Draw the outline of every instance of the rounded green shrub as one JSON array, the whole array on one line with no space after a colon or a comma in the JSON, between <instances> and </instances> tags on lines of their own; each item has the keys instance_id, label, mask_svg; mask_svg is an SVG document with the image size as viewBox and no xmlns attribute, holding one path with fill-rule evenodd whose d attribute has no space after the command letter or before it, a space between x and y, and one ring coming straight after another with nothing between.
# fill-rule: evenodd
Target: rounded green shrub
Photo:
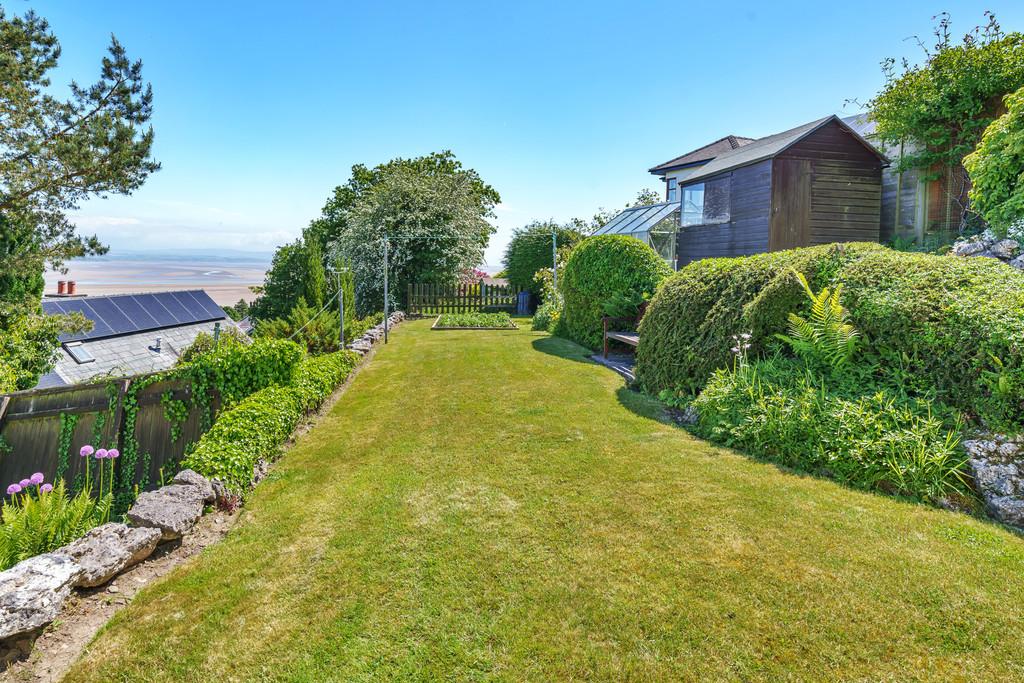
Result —
<instances>
[{"instance_id":1,"label":"rounded green shrub","mask_svg":"<svg viewBox=\"0 0 1024 683\"><path fill-rule=\"evenodd\" d=\"M652 248L637 239L623 235L602 235L585 239L569 254L561 286L564 303L563 311L558 323L559 333L589 348L598 348L602 341L602 329L603 305L618 294L630 294L653 293L664 278L671 274L671 270Z\"/></svg>"},{"instance_id":2,"label":"rounded green shrub","mask_svg":"<svg viewBox=\"0 0 1024 683\"><path fill-rule=\"evenodd\" d=\"M784 330L786 307L801 311L785 273L802 272L814 288L843 283L842 301L861 336L861 355L877 382L923 397L933 397L996 429L1024 428L1024 274L994 259L956 257L894 251L877 245L849 244L807 248L734 259L711 259L688 265L660 286L641 324L637 363L637 379L648 392L683 389L695 393L704 386L713 371L731 365L731 335L755 329L755 352Z\"/></svg>"},{"instance_id":3,"label":"rounded green shrub","mask_svg":"<svg viewBox=\"0 0 1024 683\"><path fill-rule=\"evenodd\" d=\"M816 289L828 284L845 265L873 252L888 251L879 245L854 243L774 252L745 257L704 259L687 265L663 283L649 305L640 326L640 342L637 353L637 379L645 389L653 393L666 389L683 389L696 394L714 370L728 366L731 361L732 336L741 332L753 332L754 353L772 340L774 334L785 331L786 315L803 304L804 294L793 272L802 272Z\"/></svg>"}]
</instances>

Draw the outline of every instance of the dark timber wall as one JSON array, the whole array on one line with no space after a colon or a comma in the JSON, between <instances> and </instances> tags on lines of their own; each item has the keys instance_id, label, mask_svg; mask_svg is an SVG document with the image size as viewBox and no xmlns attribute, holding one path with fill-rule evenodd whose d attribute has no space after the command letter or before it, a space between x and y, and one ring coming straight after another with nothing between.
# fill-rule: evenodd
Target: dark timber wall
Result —
<instances>
[{"instance_id":1,"label":"dark timber wall","mask_svg":"<svg viewBox=\"0 0 1024 683\"><path fill-rule=\"evenodd\" d=\"M771 199L772 175L772 163L770 159L747 166L705 180L705 182L724 177L730 177L730 221L718 224L690 226L679 229L677 255L679 267L702 258L747 255L769 251L769 211Z\"/></svg>"},{"instance_id":2,"label":"dark timber wall","mask_svg":"<svg viewBox=\"0 0 1024 683\"><path fill-rule=\"evenodd\" d=\"M882 185L882 161L855 137L836 122L830 122L776 157L773 162L772 212L769 249L774 250L836 242L859 241L878 241L880 236Z\"/></svg>"}]
</instances>

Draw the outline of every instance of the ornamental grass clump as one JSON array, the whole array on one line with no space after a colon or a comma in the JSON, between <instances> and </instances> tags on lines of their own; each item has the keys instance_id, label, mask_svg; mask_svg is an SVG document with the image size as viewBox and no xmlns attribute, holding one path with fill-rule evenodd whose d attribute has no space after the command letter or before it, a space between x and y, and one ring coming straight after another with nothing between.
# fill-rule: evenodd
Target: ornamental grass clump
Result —
<instances>
[{"instance_id":1,"label":"ornamental grass clump","mask_svg":"<svg viewBox=\"0 0 1024 683\"><path fill-rule=\"evenodd\" d=\"M38 472L25 479L10 484L6 489L8 497L0 510L0 572L30 557L57 549L77 539L93 528L109 521L113 498L112 494L114 462L120 455L117 449L96 449L86 444L79 451L81 457L95 459L97 463L97 488L93 490L88 467L83 488L76 494L70 496L62 479L55 484L46 482L43 473Z\"/></svg>"}]
</instances>

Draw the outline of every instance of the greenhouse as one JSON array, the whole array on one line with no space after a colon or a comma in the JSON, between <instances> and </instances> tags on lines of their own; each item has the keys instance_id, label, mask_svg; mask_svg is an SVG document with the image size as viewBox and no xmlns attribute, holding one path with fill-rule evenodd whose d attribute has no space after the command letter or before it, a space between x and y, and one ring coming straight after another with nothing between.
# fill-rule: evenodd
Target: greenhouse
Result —
<instances>
[{"instance_id":1,"label":"greenhouse","mask_svg":"<svg viewBox=\"0 0 1024 683\"><path fill-rule=\"evenodd\" d=\"M676 265L676 242L680 213L680 205L678 201L658 204L634 207L625 210L595 232L594 235L615 234L629 235L650 245L674 270Z\"/></svg>"}]
</instances>

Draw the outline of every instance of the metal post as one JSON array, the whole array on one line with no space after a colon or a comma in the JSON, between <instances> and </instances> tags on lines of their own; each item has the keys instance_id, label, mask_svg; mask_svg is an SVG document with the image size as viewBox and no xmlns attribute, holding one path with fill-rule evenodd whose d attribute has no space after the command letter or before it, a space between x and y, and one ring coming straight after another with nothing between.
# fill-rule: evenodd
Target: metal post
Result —
<instances>
[{"instance_id":1,"label":"metal post","mask_svg":"<svg viewBox=\"0 0 1024 683\"><path fill-rule=\"evenodd\" d=\"M557 277L557 234L555 230L552 230L552 248L553 270L553 289L557 299L558 288Z\"/></svg>"},{"instance_id":2,"label":"metal post","mask_svg":"<svg viewBox=\"0 0 1024 683\"><path fill-rule=\"evenodd\" d=\"M343 351L345 347L344 338L344 304L343 281L344 274L339 272L338 281L338 292L339 322L340 326L339 333L339 349Z\"/></svg>"},{"instance_id":3,"label":"metal post","mask_svg":"<svg viewBox=\"0 0 1024 683\"><path fill-rule=\"evenodd\" d=\"M389 297L388 274L388 239L386 233L384 236L384 343L388 344L388 339L389 323L388 319L389 313Z\"/></svg>"},{"instance_id":4,"label":"metal post","mask_svg":"<svg viewBox=\"0 0 1024 683\"><path fill-rule=\"evenodd\" d=\"M221 322L216 322L214 326L214 334L213 332L214 339L214 343L215 347L219 346L219 339L221 331Z\"/></svg>"}]
</instances>

